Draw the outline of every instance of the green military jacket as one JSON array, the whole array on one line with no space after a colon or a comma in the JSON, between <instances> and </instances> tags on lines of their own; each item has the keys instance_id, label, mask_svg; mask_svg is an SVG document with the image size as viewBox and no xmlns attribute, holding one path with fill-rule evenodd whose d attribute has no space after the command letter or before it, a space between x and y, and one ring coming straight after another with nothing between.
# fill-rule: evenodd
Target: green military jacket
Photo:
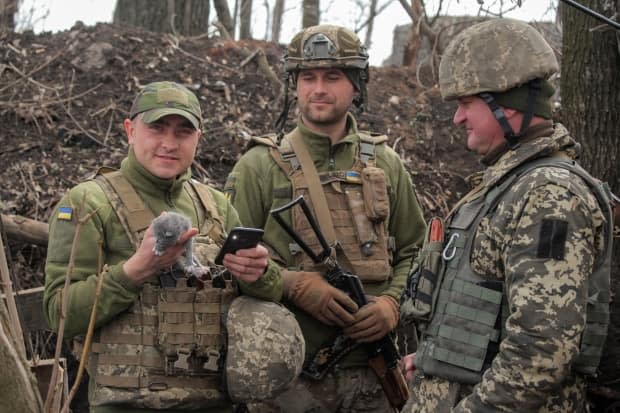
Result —
<instances>
[{"instance_id":1,"label":"green military jacket","mask_svg":"<svg viewBox=\"0 0 620 413\"><path fill-rule=\"evenodd\" d=\"M415 375L410 401L403 411L408 413L489 412L586 412L585 378L570 369L580 351L580 340L586 324L586 305L588 298L588 280L604 252L606 221L595 196L581 178L564 168L547 166L534 169L517 178L493 210L483 217L475 232L470 259L471 269L485 280L503 282L507 313L498 352L478 384L471 386L441 378ZM574 159L580 149L562 125L548 122L533 128L537 134L515 150L506 150L498 154L481 176L477 186L466 198L493 187L512 170L533 159L560 155ZM552 239L543 229L545 223L556 223Z\"/></svg>"},{"instance_id":2,"label":"green military jacket","mask_svg":"<svg viewBox=\"0 0 620 413\"><path fill-rule=\"evenodd\" d=\"M44 309L48 322L54 330L58 330L63 286L76 227L75 220L58 219L60 207L73 207L73 213L82 216L93 213L92 217L82 225L76 251L69 292L70 296L65 323L65 339L86 333L96 289L99 244L103 251L103 262L110 267L105 276L98 305L96 328L112 322L118 314L129 308L138 297L142 287L134 284L125 274L122 267L125 261L134 254L134 249L110 202L98 184L92 180L80 184L73 188L61 199L51 217L48 250L45 272ZM191 218L194 227L198 227L198 219L192 199L184 187L184 182L190 179L190 170L174 179L161 179L154 176L141 166L130 149L128 157L122 161L120 170L156 217L164 211L174 211L182 213ZM241 292L263 299L277 301L281 298L281 280L278 267L271 263L264 275L257 282L250 284L239 281ZM210 188L226 230L241 225L237 213L222 193Z\"/></svg>"},{"instance_id":3,"label":"green military jacket","mask_svg":"<svg viewBox=\"0 0 620 413\"><path fill-rule=\"evenodd\" d=\"M242 221L247 225L265 229L264 241L292 269L295 265L295 260L289 250L291 239L270 215L269 211L291 201L292 185L270 154L267 146L258 145L252 148L237 162L227 181L225 192L230 195ZM386 226L388 235L395 238L395 246L393 260L393 277L384 283L366 283L364 287L367 294L376 295L389 295L399 300L406 281L407 273L416 248L421 245L425 229L425 222L409 176L397 154L386 145L376 145L376 165L386 173L390 208L389 221ZM318 172L334 170L346 170L352 167L360 141L355 120L350 114L348 118L349 134L336 144L332 145L329 137L311 132L299 119L297 127L301 133ZM285 302L286 306L294 312L301 326L306 342L306 359L314 354L321 345L327 342L337 334L337 330L321 323L289 302ZM367 358L362 348L344 357L339 366L367 366ZM285 216L290 226L290 213Z\"/></svg>"}]
</instances>

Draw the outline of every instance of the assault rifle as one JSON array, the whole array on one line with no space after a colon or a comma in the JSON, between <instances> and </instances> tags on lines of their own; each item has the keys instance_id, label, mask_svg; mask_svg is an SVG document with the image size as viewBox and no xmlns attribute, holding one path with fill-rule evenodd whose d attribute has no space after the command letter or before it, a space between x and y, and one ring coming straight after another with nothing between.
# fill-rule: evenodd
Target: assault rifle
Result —
<instances>
[{"instance_id":1,"label":"assault rifle","mask_svg":"<svg viewBox=\"0 0 620 413\"><path fill-rule=\"evenodd\" d=\"M336 254L327 242L302 195L285 205L270 212L274 219L312 260L317 264L322 263L327 267L324 277L329 284L347 293L360 308L368 303L361 281L357 275L344 271L336 259ZM394 342L389 334L375 342L364 344L369 356L369 365L377 375L384 391L392 407L399 410L403 407L409 396L407 384L399 366L400 355ZM328 349L321 349L315 358L305 365L302 373L315 379L320 380L331 366L347 352L358 345L351 339L340 334ZM282 219L281 213L293 208L296 204L300 206L322 248L320 253L316 254L291 226ZM330 363L318 363L314 361L329 359L324 353L330 353L329 349L337 349L331 352L341 353Z\"/></svg>"}]
</instances>

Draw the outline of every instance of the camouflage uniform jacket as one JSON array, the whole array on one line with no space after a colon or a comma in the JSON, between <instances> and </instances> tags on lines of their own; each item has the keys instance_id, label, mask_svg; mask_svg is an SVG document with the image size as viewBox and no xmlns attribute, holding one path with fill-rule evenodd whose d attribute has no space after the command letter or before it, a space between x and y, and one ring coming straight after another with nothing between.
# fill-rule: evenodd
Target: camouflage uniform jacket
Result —
<instances>
[{"instance_id":1,"label":"camouflage uniform jacket","mask_svg":"<svg viewBox=\"0 0 620 413\"><path fill-rule=\"evenodd\" d=\"M289 250L291 239L269 214L270 210L284 205L291 200L292 188L289 180L272 158L267 146L260 145L252 148L237 162L227 181L225 192L230 195L242 221L247 225L264 228L264 240L290 268L295 268L295 260ZM393 260L393 277L382 283L364 283L366 294L377 295L389 295L398 300L404 287L410 262L416 248L421 245L425 229L422 213L409 176L397 154L386 145L376 145L376 165L385 171L387 182L390 208L389 221L386 228L389 235L396 239ZM297 125L318 172L350 169L353 165L360 140L355 119L350 114L348 118L349 133L337 143L332 145L329 137L314 133L304 126L300 120ZM338 331L321 323L289 302L284 303L296 315L306 339L306 357L314 355L319 346L334 338ZM345 356L340 363L340 367L357 366L367 366L367 355L361 348ZM290 223L290 215L284 215L285 219Z\"/></svg>"},{"instance_id":2,"label":"camouflage uniform jacket","mask_svg":"<svg viewBox=\"0 0 620 413\"><path fill-rule=\"evenodd\" d=\"M50 219L50 232L47 258L44 297L44 309L49 324L55 331L59 325L62 290L76 227L75 220L58 219L59 207L73 207L73 213L77 214L78 207L84 202L80 216L95 213L81 228L69 292L70 299L66 317L65 339L86 333L96 288L99 242L103 247L103 262L110 267L105 276L98 304L96 328L114 322L115 317L130 307L140 294L142 287L134 284L125 274L122 267L125 261L134 253L134 249L110 202L98 184L91 180L80 184L70 190L59 202ZM141 166L131 150L129 155L121 164L120 170L156 217L163 211L175 210L191 218L194 227L198 227L198 219L193 202L183 185L190 177L190 170L174 179L166 180L155 177ZM240 287L243 292L256 297L276 301L280 299L281 283L277 266L271 264L261 279L252 284L240 283ZM241 225L236 211L220 192L210 189L226 230Z\"/></svg>"},{"instance_id":3,"label":"camouflage uniform jacket","mask_svg":"<svg viewBox=\"0 0 620 413\"><path fill-rule=\"evenodd\" d=\"M503 282L508 306L508 315L502 330L503 339L489 369L484 372L481 382L473 387L435 377L424 377L418 373L414 379L412 399L407 412L580 412L586 409L584 377L571 372L571 365L579 354L580 340L585 324L588 278L603 252L605 219L594 196L582 179L565 169L557 167L542 167L530 171L517 179L507 193L500 199L496 209L483 218L476 231L470 261L472 270L486 280ZM580 149L562 125L556 124L552 129L549 121L546 134L525 142L515 150L508 151L483 172L479 186L471 193L491 187L514 168L536 158L560 154L574 159ZM549 219L568 223L562 259L554 259L539 251L539 243L542 221Z\"/></svg>"}]
</instances>

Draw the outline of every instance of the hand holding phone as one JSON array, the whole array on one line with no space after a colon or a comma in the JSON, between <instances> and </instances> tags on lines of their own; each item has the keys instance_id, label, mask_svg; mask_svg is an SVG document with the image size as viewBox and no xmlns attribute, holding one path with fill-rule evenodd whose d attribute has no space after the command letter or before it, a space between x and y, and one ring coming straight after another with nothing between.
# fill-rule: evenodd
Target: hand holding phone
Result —
<instances>
[{"instance_id":1,"label":"hand holding phone","mask_svg":"<svg viewBox=\"0 0 620 413\"><path fill-rule=\"evenodd\" d=\"M223 257L228 253L234 254L237 250L252 248L256 247L261 240L264 232L262 229L257 228L235 227L229 233L214 262L218 265L222 265Z\"/></svg>"}]
</instances>

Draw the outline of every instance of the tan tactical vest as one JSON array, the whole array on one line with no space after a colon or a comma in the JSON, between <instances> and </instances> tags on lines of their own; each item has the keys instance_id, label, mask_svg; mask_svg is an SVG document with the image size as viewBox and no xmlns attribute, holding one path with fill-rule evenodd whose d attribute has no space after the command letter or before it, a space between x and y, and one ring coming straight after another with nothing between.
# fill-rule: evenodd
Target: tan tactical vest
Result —
<instances>
[{"instance_id":1,"label":"tan tactical vest","mask_svg":"<svg viewBox=\"0 0 620 413\"><path fill-rule=\"evenodd\" d=\"M387 235L386 223L389 219L389 202L385 172L375 165L375 145L385 143L387 136L373 136L359 132L360 143L354 164L350 170L330 171L318 174L335 228L338 258L344 268L355 274L364 282L381 282L390 278L392 269L391 265L394 240ZM293 199L302 194L315 215L319 212L314 208L309 192L309 183L291 146L289 140L292 134L285 136L280 145L276 145L270 136L253 138L256 142L270 147L271 156L292 183ZM292 215L292 223L294 228L314 251L320 251L321 247L303 213L294 209ZM295 244L290 244L290 250L295 258L297 269L305 271L324 271L322 267L316 264ZM296 129L291 133L299 133Z\"/></svg>"},{"instance_id":2,"label":"tan tactical vest","mask_svg":"<svg viewBox=\"0 0 620 413\"><path fill-rule=\"evenodd\" d=\"M182 274L174 279L171 287L158 283L147 283L134 304L111 322L100 329L93 345L89 365L89 373L96 383L90 402L95 406L103 404L121 404L139 408L197 410L219 405L226 400L222 373L226 344L221 318L236 294L229 279L222 288L215 288L210 280L204 282L204 288L188 285L188 279ZM138 247L144 233L154 217L129 182L117 171L101 170L95 179L110 201L134 248ZM203 265L212 262L224 238L225 231L215 203L208 189L189 181L185 186L193 201L198 215L200 232L194 242L194 252Z\"/></svg>"}]
</instances>

